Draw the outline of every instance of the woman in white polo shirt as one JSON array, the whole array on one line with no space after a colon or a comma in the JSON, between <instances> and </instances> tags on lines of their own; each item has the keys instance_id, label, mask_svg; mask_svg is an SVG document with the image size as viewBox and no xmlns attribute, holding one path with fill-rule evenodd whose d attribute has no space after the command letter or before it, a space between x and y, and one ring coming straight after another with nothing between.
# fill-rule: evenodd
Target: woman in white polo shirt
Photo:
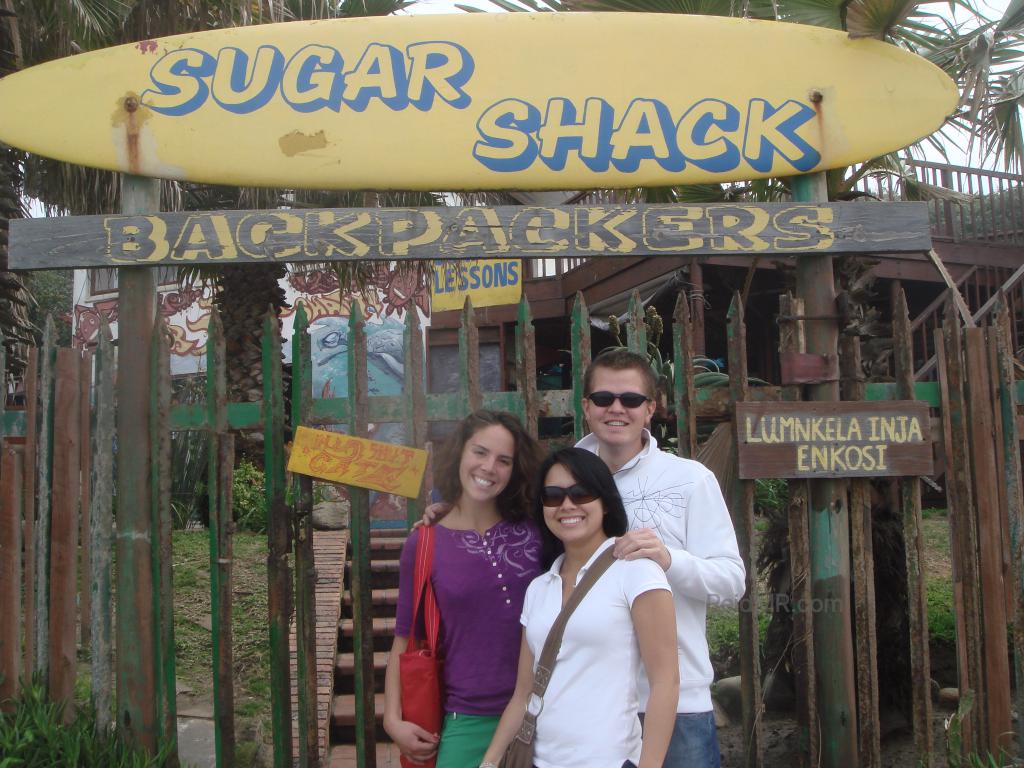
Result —
<instances>
[{"instance_id":1,"label":"woman in white polo shirt","mask_svg":"<svg viewBox=\"0 0 1024 768\"><path fill-rule=\"evenodd\" d=\"M534 506L534 515L543 538L545 562L552 564L527 589L521 621L524 627L515 692L500 721L480 768L495 766L520 727L527 706L537 714L534 761L537 768L618 768L631 764L643 768L661 768L675 719L679 679L673 600L663 569L651 560L615 561L593 586L569 618L543 702L530 702L534 667L554 620L591 563L627 529L627 516L607 464L590 452L572 447L554 452L541 466L542 491ZM641 660L652 683L643 730L638 717L637 679Z\"/></svg>"}]
</instances>

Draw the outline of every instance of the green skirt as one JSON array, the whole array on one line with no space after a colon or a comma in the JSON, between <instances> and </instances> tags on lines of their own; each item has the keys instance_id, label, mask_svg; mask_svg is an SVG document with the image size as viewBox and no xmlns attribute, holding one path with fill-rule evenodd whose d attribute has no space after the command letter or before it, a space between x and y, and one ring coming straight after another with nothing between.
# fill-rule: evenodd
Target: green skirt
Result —
<instances>
[{"instance_id":1,"label":"green skirt","mask_svg":"<svg viewBox=\"0 0 1024 768\"><path fill-rule=\"evenodd\" d=\"M477 768L482 760L494 734L500 718L496 716L478 716L453 713L447 713L444 719L439 748L436 768Z\"/></svg>"}]
</instances>

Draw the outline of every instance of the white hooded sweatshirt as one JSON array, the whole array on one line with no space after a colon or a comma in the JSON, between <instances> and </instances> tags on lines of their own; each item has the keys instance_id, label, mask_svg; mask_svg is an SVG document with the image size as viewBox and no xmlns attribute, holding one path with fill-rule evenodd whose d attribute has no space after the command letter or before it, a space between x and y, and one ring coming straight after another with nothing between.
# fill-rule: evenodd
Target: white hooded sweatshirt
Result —
<instances>
[{"instance_id":1,"label":"white hooded sweatshirt","mask_svg":"<svg viewBox=\"0 0 1024 768\"><path fill-rule=\"evenodd\" d=\"M654 437L644 429L644 448L613 475L628 514L630 529L651 528L662 541L672 558L666 574L675 602L680 685L677 713L707 712L712 709L710 686L713 676L706 635L706 609L708 604L733 604L742 597L745 587L745 568L739 553L734 527L715 475L699 462L679 457L660 450ZM645 710L650 691L646 673L642 672L639 684L641 711ZM578 442L576 446L598 454L598 440L592 433Z\"/></svg>"}]
</instances>

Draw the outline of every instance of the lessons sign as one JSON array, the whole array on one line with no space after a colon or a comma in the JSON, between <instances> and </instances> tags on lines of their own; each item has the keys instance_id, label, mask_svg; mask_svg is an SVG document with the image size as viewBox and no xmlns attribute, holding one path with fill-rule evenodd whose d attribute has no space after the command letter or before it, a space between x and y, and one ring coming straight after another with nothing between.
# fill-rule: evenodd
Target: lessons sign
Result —
<instances>
[{"instance_id":1,"label":"lessons sign","mask_svg":"<svg viewBox=\"0 0 1024 768\"><path fill-rule=\"evenodd\" d=\"M787 176L849 165L899 149L936 130L958 104L955 83L927 60L890 44L807 25L696 15L628 13L482 13L457 15L360 18L258 25L193 33L90 52L28 68L0 80L0 103L11 105L0 124L0 141L32 152L80 164L150 176L233 185L366 189L569 189L650 186ZM756 50L757 67L738 66Z\"/></svg>"},{"instance_id":2,"label":"lessons sign","mask_svg":"<svg viewBox=\"0 0 1024 768\"><path fill-rule=\"evenodd\" d=\"M930 475L933 471L932 449L928 404L917 401L895 401L865 404L860 402L800 403L736 403L736 426L739 454L739 476L743 479L768 478L809 478Z\"/></svg>"}]
</instances>

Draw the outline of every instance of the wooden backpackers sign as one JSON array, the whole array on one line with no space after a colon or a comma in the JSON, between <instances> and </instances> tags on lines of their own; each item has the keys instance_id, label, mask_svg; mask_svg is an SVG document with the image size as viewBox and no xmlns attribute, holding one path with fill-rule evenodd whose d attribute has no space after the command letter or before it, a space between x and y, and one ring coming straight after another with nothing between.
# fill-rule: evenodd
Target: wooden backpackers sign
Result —
<instances>
[{"instance_id":1,"label":"wooden backpackers sign","mask_svg":"<svg viewBox=\"0 0 1024 768\"><path fill-rule=\"evenodd\" d=\"M743 479L768 478L810 478L929 475L933 472L933 463L928 404L916 401L896 401L879 403L849 402L810 403L736 403L736 426L739 454L739 476Z\"/></svg>"},{"instance_id":2,"label":"wooden backpackers sign","mask_svg":"<svg viewBox=\"0 0 1024 768\"><path fill-rule=\"evenodd\" d=\"M823 204L767 203L757 204L449 207L390 209L341 209L190 212L13 220L9 260L10 268L120 267L350 260L617 257L635 255L765 255L792 256L798 253L899 253L928 251L931 244L926 203L911 202L878 204ZM510 277L503 271L500 282L507 284Z\"/></svg>"}]
</instances>

